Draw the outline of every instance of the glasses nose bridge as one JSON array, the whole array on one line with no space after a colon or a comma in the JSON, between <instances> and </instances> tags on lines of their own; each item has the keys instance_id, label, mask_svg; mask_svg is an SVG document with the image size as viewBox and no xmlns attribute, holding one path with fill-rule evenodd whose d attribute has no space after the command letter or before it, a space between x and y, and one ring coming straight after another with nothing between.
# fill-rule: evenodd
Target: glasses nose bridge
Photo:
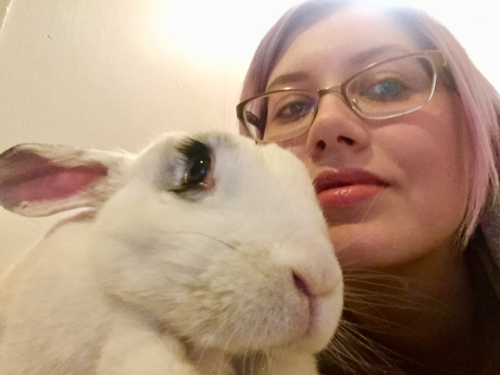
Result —
<instances>
[{"instance_id":1,"label":"glasses nose bridge","mask_svg":"<svg viewBox=\"0 0 500 375\"><path fill-rule=\"evenodd\" d=\"M311 125L315 120L319 110L320 100L321 102L322 97L328 94L340 94L344 104L348 107L352 109L352 108L349 104L349 99L346 95L343 83L337 85L329 87L322 89L317 89L317 98L314 115L311 121Z\"/></svg>"},{"instance_id":2,"label":"glasses nose bridge","mask_svg":"<svg viewBox=\"0 0 500 375\"><path fill-rule=\"evenodd\" d=\"M318 105L319 107L319 102L322 98L324 96L328 94L340 94L343 99L347 100L344 93L342 89L342 83L337 85L326 88L317 90L318 96Z\"/></svg>"},{"instance_id":3,"label":"glasses nose bridge","mask_svg":"<svg viewBox=\"0 0 500 375\"><path fill-rule=\"evenodd\" d=\"M317 90L318 99L317 103L317 107L319 107L320 99L321 101L322 97L328 94L340 94L345 104L349 105L348 101L349 101L344 92L342 87L342 83L337 85L326 88Z\"/></svg>"}]
</instances>

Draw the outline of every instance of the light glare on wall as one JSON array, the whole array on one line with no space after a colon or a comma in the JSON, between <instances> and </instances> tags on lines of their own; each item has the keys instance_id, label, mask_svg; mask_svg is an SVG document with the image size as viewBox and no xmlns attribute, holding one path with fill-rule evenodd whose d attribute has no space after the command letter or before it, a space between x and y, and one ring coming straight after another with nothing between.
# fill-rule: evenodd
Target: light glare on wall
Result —
<instances>
[{"instance_id":1,"label":"light glare on wall","mask_svg":"<svg viewBox=\"0 0 500 375\"><path fill-rule=\"evenodd\" d=\"M243 58L248 59L260 40L268 29L288 8L300 1L296 0L257 0L244 2L231 0L198 1L194 2L182 1L165 1L158 0L151 10L153 27L160 43L166 48L175 48L191 58L209 63L215 63L229 59Z\"/></svg>"}]
</instances>

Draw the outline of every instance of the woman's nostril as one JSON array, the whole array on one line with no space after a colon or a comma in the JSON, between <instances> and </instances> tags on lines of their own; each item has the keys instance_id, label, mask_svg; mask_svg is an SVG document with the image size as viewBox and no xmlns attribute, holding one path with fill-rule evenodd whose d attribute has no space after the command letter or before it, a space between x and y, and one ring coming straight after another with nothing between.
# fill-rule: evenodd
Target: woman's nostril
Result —
<instances>
[{"instance_id":1,"label":"woman's nostril","mask_svg":"<svg viewBox=\"0 0 500 375\"><path fill-rule=\"evenodd\" d=\"M317 142L317 149L321 151L324 151L326 148L326 143L322 140L321 140Z\"/></svg>"},{"instance_id":2,"label":"woman's nostril","mask_svg":"<svg viewBox=\"0 0 500 375\"><path fill-rule=\"evenodd\" d=\"M353 145L355 143L353 139L343 136L339 136L337 139L339 143L344 143L350 146L351 145Z\"/></svg>"},{"instance_id":3,"label":"woman's nostril","mask_svg":"<svg viewBox=\"0 0 500 375\"><path fill-rule=\"evenodd\" d=\"M302 278L295 273L293 273L293 280L295 285L299 292L305 295L310 295L306 284Z\"/></svg>"}]
</instances>

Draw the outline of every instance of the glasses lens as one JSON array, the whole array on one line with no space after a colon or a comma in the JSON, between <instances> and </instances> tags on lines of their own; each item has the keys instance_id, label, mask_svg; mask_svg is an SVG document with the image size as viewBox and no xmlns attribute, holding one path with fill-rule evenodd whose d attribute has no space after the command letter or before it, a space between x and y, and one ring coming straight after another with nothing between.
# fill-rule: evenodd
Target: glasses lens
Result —
<instances>
[{"instance_id":1,"label":"glasses lens","mask_svg":"<svg viewBox=\"0 0 500 375\"><path fill-rule=\"evenodd\" d=\"M422 107L431 97L434 89L435 79L432 63L424 57L407 57L381 64L368 69L350 81L346 88L347 95L357 111L364 116L372 118L386 118L411 112Z\"/></svg>"},{"instance_id":2,"label":"glasses lens","mask_svg":"<svg viewBox=\"0 0 500 375\"><path fill-rule=\"evenodd\" d=\"M255 129L255 134L256 138L271 142L276 142L297 137L307 131L314 117L317 100L315 95L310 93L298 90L286 90L278 92L271 93L248 102L244 109L245 120L247 124Z\"/></svg>"}]
</instances>

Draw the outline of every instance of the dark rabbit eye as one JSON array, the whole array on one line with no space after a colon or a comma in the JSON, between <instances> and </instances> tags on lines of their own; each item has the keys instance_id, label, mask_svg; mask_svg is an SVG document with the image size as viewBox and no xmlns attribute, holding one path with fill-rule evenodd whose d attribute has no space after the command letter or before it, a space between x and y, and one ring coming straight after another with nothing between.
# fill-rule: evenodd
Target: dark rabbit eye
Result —
<instances>
[{"instance_id":1,"label":"dark rabbit eye","mask_svg":"<svg viewBox=\"0 0 500 375\"><path fill-rule=\"evenodd\" d=\"M198 155L193 158L188 165L188 167L184 175L183 183L188 185L201 184L205 181L210 173L211 163L211 159L209 155L204 154Z\"/></svg>"},{"instance_id":2,"label":"dark rabbit eye","mask_svg":"<svg viewBox=\"0 0 500 375\"><path fill-rule=\"evenodd\" d=\"M172 191L184 197L188 197L199 192L205 191L211 187L210 177L213 165L212 154L212 150L205 144L197 140L189 138L178 146L177 149L181 155L185 165L184 172L177 186Z\"/></svg>"}]
</instances>

